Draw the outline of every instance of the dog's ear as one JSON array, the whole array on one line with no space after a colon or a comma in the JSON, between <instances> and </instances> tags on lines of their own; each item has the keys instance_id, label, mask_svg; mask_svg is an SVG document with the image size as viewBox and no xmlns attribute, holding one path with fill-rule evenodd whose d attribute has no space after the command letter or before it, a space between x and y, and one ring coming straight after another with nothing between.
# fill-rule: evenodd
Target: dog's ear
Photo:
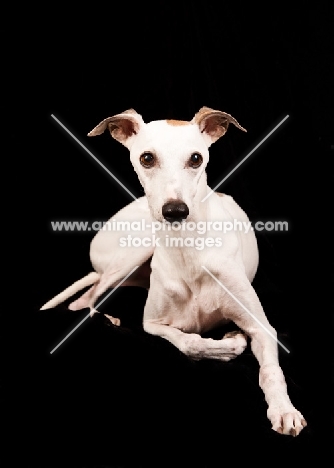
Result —
<instances>
[{"instance_id":1,"label":"dog's ear","mask_svg":"<svg viewBox=\"0 0 334 468\"><path fill-rule=\"evenodd\" d=\"M230 123L232 123L241 130L246 132L247 130L242 127L232 116L226 113L206 107L202 107L195 115L191 122L193 124L197 124L208 146L209 146L216 141L225 134L227 130Z\"/></svg>"},{"instance_id":2,"label":"dog's ear","mask_svg":"<svg viewBox=\"0 0 334 468\"><path fill-rule=\"evenodd\" d=\"M133 139L132 137L137 134L140 128L144 123L141 115L137 113L134 109L129 109L120 114L107 118L100 122L93 130L88 133L88 136L96 136L101 134L108 128L112 137L121 143L128 148L130 147Z\"/></svg>"}]
</instances>

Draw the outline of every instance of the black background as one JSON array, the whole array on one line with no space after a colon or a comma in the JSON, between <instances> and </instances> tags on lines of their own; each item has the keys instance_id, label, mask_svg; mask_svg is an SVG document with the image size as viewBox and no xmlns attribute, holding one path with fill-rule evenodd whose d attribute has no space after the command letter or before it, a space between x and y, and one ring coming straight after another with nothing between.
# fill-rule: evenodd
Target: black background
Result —
<instances>
[{"instance_id":1,"label":"black background","mask_svg":"<svg viewBox=\"0 0 334 468\"><path fill-rule=\"evenodd\" d=\"M27 466L220 466L227 458L265 461L265 446L274 458L309 457L314 450L321 458L330 446L330 347L328 292L329 232L325 211L330 202L327 193L327 165L333 153L331 78L333 55L329 8L257 10L252 6L158 2L152 7L140 4L98 8L101 18L95 19L89 9L90 21L56 8L39 13L41 21L23 21L8 29L10 38L16 38L9 51L3 94L8 129L4 136L11 165L8 174L11 188L4 198L17 227L5 230L13 246L7 271L13 289L10 306L4 314L4 345L3 404L9 418L5 420L5 447L10 448L5 467L25 462ZM147 121L169 118L189 120L203 105L231 113L248 132L244 134L231 125L227 134L210 148L208 184L214 186L287 114L290 118L223 185L220 190L233 196L253 220L289 220L289 232L258 234L260 265L254 285L270 321L291 353L279 352L292 401L308 420L308 426L297 439L274 434L266 417L266 406L258 386L258 366L249 349L233 363L191 362L164 340L145 334L140 327L146 292L132 287L119 290L100 310L122 318L121 329L113 328L101 314L89 320L51 357L50 351L89 311L69 312L64 305L52 310L39 312L40 305L90 271L89 248L93 233L52 233L50 220L106 220L133 199L50 117L54 115L138 197L144 194L130 163L127 150L106 134L92 140L85 135L101 120L132 107ZM27 18L35 16L30 9Z\"/></svg>"}]
</instances>

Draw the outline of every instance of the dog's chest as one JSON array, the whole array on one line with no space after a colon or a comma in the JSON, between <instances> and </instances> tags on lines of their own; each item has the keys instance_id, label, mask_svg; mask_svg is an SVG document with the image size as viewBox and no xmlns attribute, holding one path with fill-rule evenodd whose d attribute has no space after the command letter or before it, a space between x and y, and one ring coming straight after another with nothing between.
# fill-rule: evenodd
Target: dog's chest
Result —
<instances>
[{"instance_id":1,"label":"dog's chest","mask_svg":"<svg viewBox=\"0 0 334 468\"><path fill-rule=\"evenodd\" d=\"M207 331L228 321L224 317L223 306L223 302L221 299L221 291L212 291L205 290L198 293L188 293L188 300L181 303L175 303L167 310L165 319L167 319L169 325L189 333L199 333Z\"/></svg>"},{"instance_id":2,"label":"dog's chest","mask_svg":"<svg viewBox=\"0 0 334 468\"><path fill-rule=\"evenodd\" d=\"M188 258L179 258L180 265L174 263L172 268L167 262L162 269L159 261L159 268L156 269L153 261L150 289L145 309L145 318L153 320L158 323L169 325L189 333L198 333L207 331L228 321L224 316L224 304L225 294L221 287L209 276L201 266L200 256L197 262L188 263L187 268L181 268L181 263Z\"/></svg>"}]
</instances>

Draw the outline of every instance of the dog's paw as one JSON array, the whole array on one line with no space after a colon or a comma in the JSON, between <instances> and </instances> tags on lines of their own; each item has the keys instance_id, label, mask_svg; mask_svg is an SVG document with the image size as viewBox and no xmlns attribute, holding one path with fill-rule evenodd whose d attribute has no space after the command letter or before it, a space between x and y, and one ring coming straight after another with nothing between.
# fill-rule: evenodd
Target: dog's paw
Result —
<instances>
[{"instance_id":1,"label":"dog's paw","mask_svg":"<svg viewBox=\"0 0 334 468\"><path fill-rule=\"evenodd\" d=\"M237 357L237 356L243 352L247 345L247 341L245 335L240 332L236 334L233 333L225 335L223 339L219 340L215 340L210 338L203 338L199 335L195 334L185 334L181 342L180 350L189 357L195 360L206 359L212 359L224 361L226 362Z\"/></svg>"},{"instance_id":2,"label":"dog's paw","mask_svg":"<svg viewBox=\"0 0 334 468\"><path fill-rule=\"evenodd\" d=\"M268 417L272 424L272 429L281 434L288 435L297 436L307 424L307 423L302 414L291 405L291 409L281 411L279 408L269 408L267 413Z\"/></svg>"},{"instance_id":3,"label":"dog's paw","mask_svg":"<svg viewBox=\"0 0 334 468\"><path fill-rule=\"evenodd\" d=\"M106 314L103 315L108 318L110 321L112 323L117 326L120 326L121 322L119 318L116 318Z\"/></svg>"},{"instance_id":4,"label":"dog's paw","mask_svg":"<svg viewBox=\"0 0 334 468\"><path fill-rule=\"evenodd\" d=\"M243 332L239 331L232 331L234 332L229 332L224 335L223 340L224 343L227 351L231 354L231 359L235 358L243 352L247 346L247 337Z\"/></svg>"},{"instance_id":5,"label":"dog's paw","mask_svg":"<svg viewBox=\"0 0 334 468\"><path fill-rule=\"evenodd\" d=\"M91 307L90 312L89 314L91 318L96 314L99 313L96 309L92 308Z\"/></svg>"}]
</instances>

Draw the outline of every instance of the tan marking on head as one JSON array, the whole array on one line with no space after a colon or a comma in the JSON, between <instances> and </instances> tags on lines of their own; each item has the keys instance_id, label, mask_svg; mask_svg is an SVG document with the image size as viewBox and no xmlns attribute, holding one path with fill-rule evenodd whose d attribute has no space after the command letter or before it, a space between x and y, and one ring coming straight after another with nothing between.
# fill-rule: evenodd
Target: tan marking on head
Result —
<instances>
[{"instance_id":1,"label":"tan marking on head","mask_svg":"<svg viewBox=\"0 0 334 468\"><path fill-rule=\"evenodd\" d=\"M167 124L174 126L176 126L189 125L190 123L191 122L180 120L168 119L166 120Z\"/></svg>"},{"instance_id":2,"label":"tan marking on head","mask_svg":"<svg viewBox=\"0 0 334 468\"><path fill-rule=\"evenodd\" d=\"M225 195L222 193L216 192L216 193L219 197L223 197Z\"/></svg>"}]
</instances>

